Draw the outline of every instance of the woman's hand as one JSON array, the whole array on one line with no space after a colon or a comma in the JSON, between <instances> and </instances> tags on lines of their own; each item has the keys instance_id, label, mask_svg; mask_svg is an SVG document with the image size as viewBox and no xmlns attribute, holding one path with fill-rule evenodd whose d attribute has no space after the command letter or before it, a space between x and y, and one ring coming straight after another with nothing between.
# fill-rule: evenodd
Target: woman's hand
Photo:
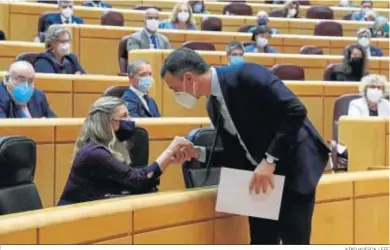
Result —
<instances>
[{"instance_id":1,"label":"woman's hand","mask_svg":"<svg viewBox=\"0 0 390 250\"><path fill-rule=\"evenodd\" d=\"M191 160L192 156L189 152L191 152L193 148L193 144L189 141L183 137L175 137L174 139L164 152L159 156L157 160L156 160L160 167L162 171L165 170L166 167L171 164L182 164L183 162Z\"/></svg>"}]
</instances>

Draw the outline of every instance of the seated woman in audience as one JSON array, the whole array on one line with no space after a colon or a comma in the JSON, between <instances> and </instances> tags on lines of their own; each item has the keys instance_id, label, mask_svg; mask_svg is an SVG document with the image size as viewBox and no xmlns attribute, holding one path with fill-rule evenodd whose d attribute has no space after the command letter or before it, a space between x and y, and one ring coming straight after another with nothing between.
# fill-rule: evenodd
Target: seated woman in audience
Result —
<instances>
[{"instance_id":1,"label":"seated woman in audience","mask_svg":"<svg viewBox=\"0 0 390 250\"><path fill-rule=\"evenodd\" d=\"M188 4L191 6L193 14L209 14L209 13L206 9L204 0L188 0Z\"/></svg>"},{"instance_id":2,"label":"seated woman in audience","mask_svg":"<svg viewBox=\"0 0 390 250\"><path fill-rule=\"evenodd\" d=\"M253 44L249 45L245 47L245 52L252 53L278 53L276 49L268 45L270 36L270 30L267 26L263 25L264 26L259 26L254 30L252 34L252 38Z\"/></svg>"},{"instance_id":3,"label":"seated woman in audience","mask_svg":"<svg viewBox=\"0 0 390 250\"><path fill-rule=\"evenodd\" d=\"M386 26L388 30L388 20L388 19L382 16L380 16L376 18L374 25L371 29L370 27L371 36L377 38L389 38L388 33L388 31L386 33Z\"/></svg>"},{"instance_id":4,"label":"seated woman in audience","mask_svg":"<svg viewBox=\"0 0 390 250\"><path fill-rule=\"evenodd\" d=\"M172 14L169 20L166 20L160 23L159 28L162 29L169 29L190 30L196 30L196 23L194 18L193 15L191 7L185 2L181 2L176 4L173 8Z\"/></svg>"},{"instance_id":5,"label":"seated woman in audience","mask_svg":"<svg viewBox=\"0 0 390 250\"><path fill-rule=\"evenodd\" d=\"M28 61L15 61L10 67L4 78L4 81L0 83L0 118L55 118L56 114L50 108L44 93L34 87L35 73L33 66Z\"/></svg>"},{"instance_id":6,"label":"seated woman in audience","mask_svg":"<svg viewBox=\"0 0 390 250\"><path fill-rule=\"evenodd\" d=\"M0 31L0 41L6 40L6 37L5 33L1 30Z\"/></svg>"},{"instance_id":7,"label":"seated woman in audience","mask_svg":"<svg viewBox=\"0 0 390 250\"><path fill-rule=\"evenodd\" d=\"M34 64L35 71L41 73L71 74L85 74L84 68L82 68L76 55L70 52L70 47L71 35L64 25L51 25L46 34L45 42L46 52L39 54Z\"/></svg>"},{"instance_id":8,"label":"seated woman in audience","mask_svg":"<svg viewBox=\"0 0 390 250\"><path fill-rule=\"evenodd\" d=\"M290 0L286 0L286 1L283 8L283 17L288 18L299 18L300 5L298 1Z\"/></svg>"},{"instance_id":9,"label":"seated woman in audience","mask_svg":"<svg viewBox=\"0 0 390 250\"><path fill-rule=\"evenodd\" d=\"M379 57L383 56L383 53L381 49L370 45L371 41L371 34L370 30L366 28L362 28L357 32L358 44L362 46L365 50L368 57L372 57L371 56L375 57Z\"/></svg>"},{"instance_id":10,"label":"seated woman in audience","mask_svg":"<svg viewBox=\"0 0 390 250\"><path fill-rule=\"evenodd\" d=\"M371 74L362 78L359 89L363 97L362 98L351 101L349 105L348 116L359 116L366 117L373 116L386 117L390 117L390 103L385 97L386 92L388 95L388 82L385 76L375 74Z\"/></svg>"},{"instance_id":11,"label":"seated woman in audience","mask_svg":"<svg viewBox=\"0 0 390 250\"><path fill-rule=\"evenodd\" d=\"M344 56L342 64L336 66L332 75L331 78L332 81L360 81L363 76L367 75L367 66L368 62L366 52L364 48L358 44L354 44L356 45L351 45L346 48L344 52Z\"/></svg>"},{"instance_id":12,"label":"seated woman in audience","mask_svg":"<svg viewBox=\"0 0 390 250\"><path fill-rule=\"evenodd\" d=\"M83 3L83 6L88 7L105 8L111 8L113 7L109 4L99 0L93 0L95 1L90 1Z\"/></svg>"},{"instance_id":13,"label":"seated woman in audience","mask_svg":"<svg viewBox=\"0 0 390 250\"><path fill-rule=\"evenodd\" d=\"M269 20L268 13L264 11L259 11L257 14L257 26L256 26L251 27L248 31L248 32L252 33L256 28L258 26L262 26L264 25L268 26ZM279 34L278 30L273 28L270 28L270 33L271 35L275 34Z\"/></svg>"},{"instance_id":14,"label":"seated woman in audience","mask_svg":"<svg viewBox=\"0 0 390 250\"><path fill-rule=\"evenodd\" d=\"M115 97L100 97L93 105L82 126L80 134L76 141L73 156L73 162L67 182L59 201L58 205L64 205L103 199L110 195L120 194L126 191L131 194L141 194L153 192L156 188L159 182L159 178L171 163L181 163L187 160L185 154L181 152L192 144L183 138L176 137L168 147L150 166L138 167L130 167L130 158L126 141L130 139L133 133L135 124L130 119L127 107L125 101Z\"/></svg>"}]
</instances>

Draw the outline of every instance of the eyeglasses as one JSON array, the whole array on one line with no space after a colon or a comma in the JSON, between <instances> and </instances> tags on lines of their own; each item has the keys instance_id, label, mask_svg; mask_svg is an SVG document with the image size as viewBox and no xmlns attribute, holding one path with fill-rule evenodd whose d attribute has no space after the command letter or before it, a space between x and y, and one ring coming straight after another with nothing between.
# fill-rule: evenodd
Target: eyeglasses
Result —
<instances>
[{"instance_id":1,"label":"eyeglasses","mask_svg":"<svg viewBox=\"0 0 390 250\"><path fill-rule=\"evenodd\" d=\"M18 75L16 76L11 78L15 84L19 84L27 82L30 86L31 85L35 82L35 78L28 78L24 76L20 75Z\"/></svg>"}]
</instances>

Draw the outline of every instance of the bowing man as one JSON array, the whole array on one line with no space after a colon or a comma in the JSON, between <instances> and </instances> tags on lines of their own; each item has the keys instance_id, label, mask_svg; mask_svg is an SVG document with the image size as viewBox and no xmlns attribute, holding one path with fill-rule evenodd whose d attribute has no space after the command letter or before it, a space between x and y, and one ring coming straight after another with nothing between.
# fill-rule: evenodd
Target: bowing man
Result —
<instances>
[{"instance_id":1,"label":"bowing man","mask_svg":"<svg viewBox=\"0 0 390 250\"><path fill-rule=\"evenodd\" d=\"M154 81L152 77L152 70L150 65L147 61L143 60L136 60L129 62L128 69L128 75L130 86L125 92L121 98L127 102L127 107L129 111L131 117L161 117L157 105L153 98L148 95L148 91L152 88Z\"/></svg>"}]
</instances>

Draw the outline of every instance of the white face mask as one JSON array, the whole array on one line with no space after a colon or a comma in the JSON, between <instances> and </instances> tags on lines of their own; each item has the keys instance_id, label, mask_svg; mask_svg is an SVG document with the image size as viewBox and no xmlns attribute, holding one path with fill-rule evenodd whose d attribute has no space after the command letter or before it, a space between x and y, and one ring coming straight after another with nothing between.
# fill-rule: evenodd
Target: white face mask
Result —
<instances>
[{"instance_id":1,"label":"white face mask","mask_svg":"<svg viewBox=\"0 0 390 250\"><path fill-rule=\"evenodd\" d=\"M261 37L257 37L256 40L256 44L257 46L262 48L268 45L268 39Z\"/></svg>"},{"instance_id":2,"label":"white face mask","mask_svg":"<svg viewBox=\"0 0 390 250\"><path fill-rule=\"evenodd\" d=\"M173 93L175 94L175 98L178 103L182 106L188 109L192 109L196 104L198 100L195 96L186 92L185 93L185 88L184 91L180 92ZM195 90L193 90L193 93L195 93Z\"/></svg>"},{"instance_id":3,"label":"white face mask","mask_svg":"<svg viewBox=\"0 0 390 250\"><path fill-rule=\"evenodd\" d=\"M293 17L297 14L297 10L295 9L289 9L288 14L290 17Z\"/></svg>"},{"instance_id":4,"label":"white face mask","mask_svg":"<svg viewBox=\"0 0 390 250\"><path fill-rule=\"evenodd\" d=\"M146 28L151 31L153 31L153 32L157 30L159 26L159 20L153 19L150 19L146 20Z\"/></svg>"},{"instance_id":5,"label":"white face mask","mask_svg":"<svg viewBox=\"0 0 390 250\"><path fill-rule=\"evenodd\" d=\"M178 13L178 17L177 15L179 21L183 22L187 22L189 18L189 12L182 11Z\"/></svg>"},{"instance_id":6,"label":"white face mask","mask_svg":"<svg viewBox=\"0 0 390 250\"><path fill-rule=\"evenodd\" d=\"M65 56L69 54L70 52L70 45L69 43L65 43L63 44L59 44L58 48L57 49L58 53L62 56Z\"/></svg>"},{"instance_id":7,"label":"white face mask","mask_svg":"<svg viewBox=\"0 0 390 250\"><path fill-rule=\"evenodd\" d=\"M349 5L349 0L340 0L340 5L345 7Z\"/></svg>"},{"instance_id":8,"label":"white face mask","mask_svg":"<svg viewBox=\"0 0 390 250\"><path fill-rule=\"evenodd\" d=\"M63 16L67 19L71 18L71 17L73 14L73 9L72 7L69 7L61 9L61 12L62 16Z\"/></svg>"},{"instance_id":9,"label":"white face mask","mask_svg":"<svg viewBox=\"0 0 390 250\"><path fill-rule=\"evenodd\" d=\"M358 43L362 46L364 47L368 47L370 45L370 41L369 38L366 37L362 37L358 39Z\"/></svg>"},{"instance_id":10,"label":"white face mask","mask_svg":"<svg viewBox=\"0 0 390 250\"><path fill-rule=\"evenodd\" d=\"M377 103L383 96L383 91L380 89L376 89L368 88L367 91L366 96L367 94L367 99L372 102L375 103Z\"/></svg>"}]
</instances>

